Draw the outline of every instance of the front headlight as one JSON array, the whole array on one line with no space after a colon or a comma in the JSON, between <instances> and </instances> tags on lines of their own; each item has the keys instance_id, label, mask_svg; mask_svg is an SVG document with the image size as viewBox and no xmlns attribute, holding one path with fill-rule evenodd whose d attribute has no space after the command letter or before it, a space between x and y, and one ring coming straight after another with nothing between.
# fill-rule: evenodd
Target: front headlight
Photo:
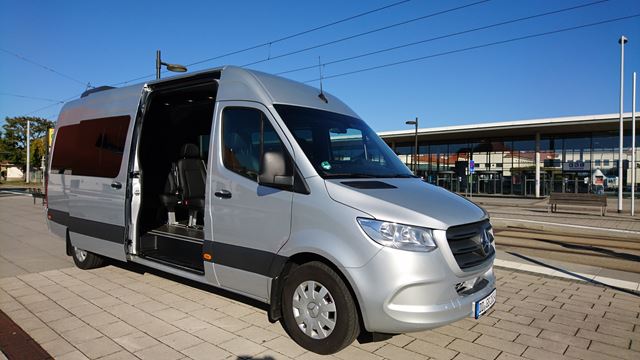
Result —
<instances>
[{"instance_id":1,"label":"front headlight","mask_svg":"<svg viewBox=\"0 0 640 360\"><path fill-rule=\"evenodd\" d=\"M431 229L412 226L395 223L363 218L356 218L359 224L367 235L373 240L382 245L404 250L427 252L434 250L437 246L433 238L433 234Z\"/></svg>"}]
</instances>

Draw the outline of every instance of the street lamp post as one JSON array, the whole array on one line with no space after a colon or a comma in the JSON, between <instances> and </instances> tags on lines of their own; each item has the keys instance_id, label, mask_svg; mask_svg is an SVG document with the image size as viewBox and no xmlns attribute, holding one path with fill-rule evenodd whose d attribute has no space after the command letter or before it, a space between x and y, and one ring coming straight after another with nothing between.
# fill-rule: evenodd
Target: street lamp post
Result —
<instances>
[{"instance_id":1,"label":"street lamp post","mask_svg":"<svg viewBox=\"0 0 640 360\"><path fill-rule=\"evenodd\" d=\"M412 157L412 166L414 174L415 175L417 175L417 171L418 163L417 159L418 153L418 117L416 117L415 120L407 121L406 120L405 124L410 125L414 125L415 127L415 138L414 151Z\"/></svg>"},{"instance_id":2,"label":"street lamp post","mask_svg":"<svg viewBox=\"0 0 640 360\"><path fill-rule=\"evenodd\" d=\"M26 177L25 181L27 184L30 183L30 121L28 120L27 119L26 136Z\"/></svg>"},{"instance_id":3,"label":"street lamp post","mask_svg":"<svg viewBox=\"0 0 640 360\"><path fill-rule=\"evenodd\" d=\"M161 67L164 65L167 69L167 70L175 72L186 72L187 68L185 66L178 64L173 64L162 62L161 58L161 54L160 50L157 50L156 55L156 79L160 79L161 75Z\"/></svg>"},{"instance_id":4,"label":"street lamp post","mask_svg":"<svg viewBox=\"0 0 640 360\"><path fill-rule=\"evenodd\" d=\"M623 150L623 98L624 92L623 88L624 84L624 45L629 41L625 36L621 36L618 42L621 46L620 75L620 103L619 126L619 148L618 171L618 205L617 212L622 213L623 197Z\"/></svg>"},{"instance_id":5,"label":"street lamp post","mask_svg":"<svg viewBox=\"0 0 640 360\"><path fill-rule=\"evenodd\" d=\"M632 183L631 184L631 215L634 216L635 214L635 198L636 176L636 136L636 72L634 72L632 79L632 132L632 143L631 150L632 150L631 165L630 166Z\"/></svg>"}]
</instances>

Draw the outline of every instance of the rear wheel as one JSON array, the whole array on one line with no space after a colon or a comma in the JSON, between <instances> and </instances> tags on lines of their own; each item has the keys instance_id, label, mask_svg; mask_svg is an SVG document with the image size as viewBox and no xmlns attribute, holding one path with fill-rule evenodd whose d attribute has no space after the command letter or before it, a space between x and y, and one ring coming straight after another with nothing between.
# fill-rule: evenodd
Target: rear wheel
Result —
<instances>
[{"instance_id":1,"label":"rear wheel","mask_svg":"<svg viewBox=\"0 0 640 360\"><path fill-rule=\"evenodd\" d=\"M91 269L99 267L103 265L104 259L100 256L90 252L78 248L74 246L72 248L72 255L74 262L78 268L88 270L86 269Z\"/></svg>"},{"instance_id":2,"label":"rear wheel","mask_svg":"<svg viewBox=\"0 0 640 360\"><path fill-rule=\"evenodd\" d=\"M283 288L282 299L282 321L285 329L294 341L304 348L319 354L331 354L339 351L351 344L356 338L359 332L358 312L351 293L342 279L335 271L325 264L320 262L310 262L295 268L288 277Z\"/></svg>"}]
</instances>

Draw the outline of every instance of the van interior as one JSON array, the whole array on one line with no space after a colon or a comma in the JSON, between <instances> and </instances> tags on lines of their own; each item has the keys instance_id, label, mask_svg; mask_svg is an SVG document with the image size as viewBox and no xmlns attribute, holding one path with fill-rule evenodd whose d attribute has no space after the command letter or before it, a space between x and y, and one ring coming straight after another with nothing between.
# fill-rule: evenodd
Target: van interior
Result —
<instances>
[{"instance_id":1,"label":"van interior","mask_svg":"<svg viewBox=\"0 0 640 360\"><path fill-rule=\"evenodd\" d=\"M138 151L141 190L142 194L138 220L139 237L138 250L139 255L148 259L197 273L203 273L202 246L204 237L203 226L203 216L205 200L205 186L209 143L217 88L217 80L211 78L197 81L160 84L150 94L147 110L142 121Z\"/></svg>"}]
</instances>

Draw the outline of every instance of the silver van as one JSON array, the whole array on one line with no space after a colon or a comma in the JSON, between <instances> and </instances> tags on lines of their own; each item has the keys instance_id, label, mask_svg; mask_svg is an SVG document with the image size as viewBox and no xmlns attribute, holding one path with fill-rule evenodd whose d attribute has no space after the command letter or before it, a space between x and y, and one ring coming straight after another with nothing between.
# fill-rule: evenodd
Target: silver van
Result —
<instances>
[{"instance_id":1,"label":"silver van","mask_svg":"<svg viewBox=\"0 0 640 360\"><path fill-rule=\"evenodd\" d=\"M357 339L364 342L395 334L431 329L471 316L477 319L494 304L496 291L492 266L495 255L494 237L487 213L462 197L432 185L413 175L394 153L350 108L338 99L315 88L260 72L229 66L121 88L101 88L90 90L77 100L65 104L58 118L49 169L47 220L51 231L67 240L67 252L82 270L100 266L105 258L129 261L240 294L267 303L269 321L280 321L292 339L306 349L323 355L337 352Z\"/></svg>"}]
</instances>

